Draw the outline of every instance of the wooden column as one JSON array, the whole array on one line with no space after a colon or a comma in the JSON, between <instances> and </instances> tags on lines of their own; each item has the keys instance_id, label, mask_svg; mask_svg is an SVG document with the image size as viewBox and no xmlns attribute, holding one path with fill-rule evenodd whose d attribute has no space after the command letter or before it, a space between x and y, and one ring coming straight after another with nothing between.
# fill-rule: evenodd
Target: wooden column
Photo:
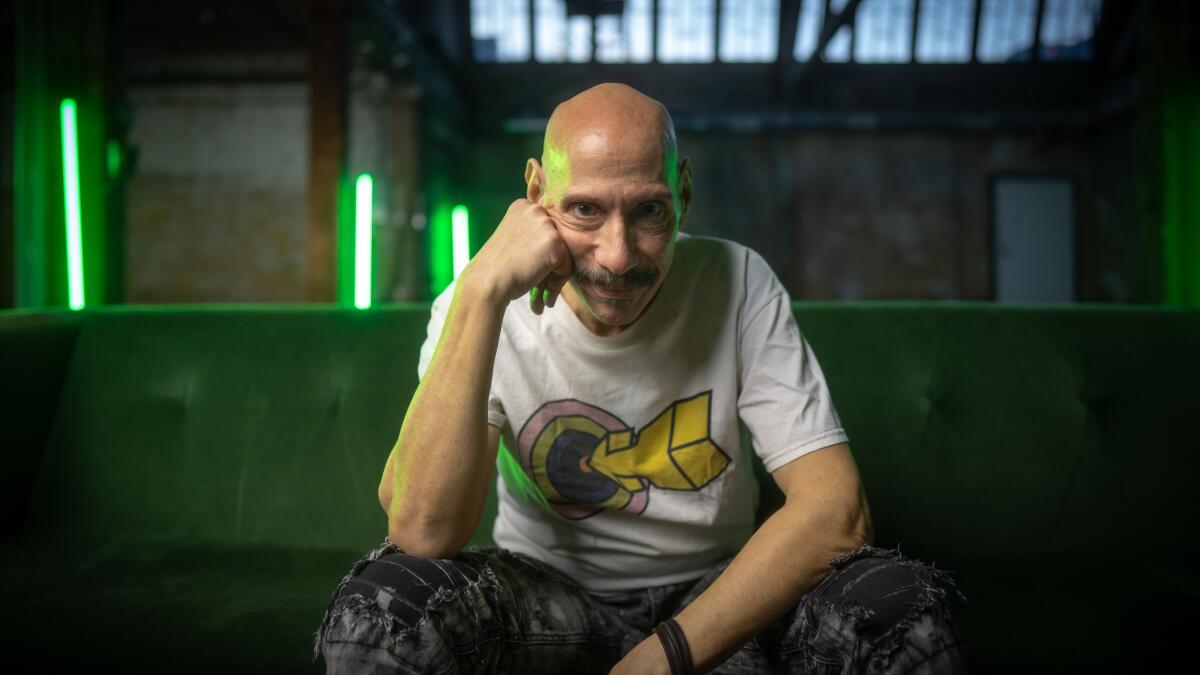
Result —
<instances>
[{"instance_id":1,"label":"wooden column","mask_svg":"<svg viewBox=\"0 0 1200 675\"><path fill-rule=\"evenodd\" d=\"M312 0L310 4L309 81L309 157L307 211L307 283L306 296L309 302L334 302L337 298L337 252L339 213L339 192L344 179L346 146L346 79L345 42L347 14L345 0Z\"/></svg>"}]
</instances>

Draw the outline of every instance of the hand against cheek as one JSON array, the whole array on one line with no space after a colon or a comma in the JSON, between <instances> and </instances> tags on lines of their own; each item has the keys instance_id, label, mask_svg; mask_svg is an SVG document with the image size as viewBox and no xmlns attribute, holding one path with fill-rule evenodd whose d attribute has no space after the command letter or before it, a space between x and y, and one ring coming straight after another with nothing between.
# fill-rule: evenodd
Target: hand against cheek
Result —
<instances>
[{"instance_id":1,"label":"hand against cheek","mask_svg":"<svg viewBox=\"0 0 1200 675\"><path fill-rule=\"evenodd\" d=\"M544 307L553 305L573 270L571 255L558 233L557 226L546 209L525 199L518 199L512 203L493 234L464 270L463 274L471 283L480 284L499 302L506 304L526 293L530 294L531 310L540 314Z\"/></svg>"}]
</instances>

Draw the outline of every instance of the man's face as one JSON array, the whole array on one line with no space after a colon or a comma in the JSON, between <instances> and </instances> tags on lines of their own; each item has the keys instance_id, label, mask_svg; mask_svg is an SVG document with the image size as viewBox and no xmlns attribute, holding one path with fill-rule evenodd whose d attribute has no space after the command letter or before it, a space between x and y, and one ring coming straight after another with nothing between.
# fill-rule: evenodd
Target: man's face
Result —
<instances>
[{"instance_id":1,"label":"man's face","mask_svg":"<svg viewBox=\"0 0 1200 675\"><path fill-rule=\"evenodd\" d=\"M666 277L673 258L675 235L686 211L686 201L671 189L674 181L665 168L661 142L633 143L598 133L583 136L564 149L548 149L545 158L546 193L541 201L559 225L559 232L574 260L575 272L565 296L587 327L600 335L616 334L634 322L651 302Z\"/></svg>"}]
</instances>

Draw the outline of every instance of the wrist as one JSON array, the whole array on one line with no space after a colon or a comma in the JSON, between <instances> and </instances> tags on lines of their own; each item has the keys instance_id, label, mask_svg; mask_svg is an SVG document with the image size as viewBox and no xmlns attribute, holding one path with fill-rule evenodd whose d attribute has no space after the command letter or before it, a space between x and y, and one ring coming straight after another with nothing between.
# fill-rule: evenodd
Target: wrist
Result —
<instances>
[{"instance_id":1,"label":"wrist","mask_svg":"<svg viewBox=\"0 0 1200 675\"><path fill-rule=\"evenodd\" d=\"M498 284L482 275L468 265L461 273L455 285L455 300L460 300L475 305L483 305L495 310L502 311L507 305L509 301Z\"/></svg>"}]
</instances>

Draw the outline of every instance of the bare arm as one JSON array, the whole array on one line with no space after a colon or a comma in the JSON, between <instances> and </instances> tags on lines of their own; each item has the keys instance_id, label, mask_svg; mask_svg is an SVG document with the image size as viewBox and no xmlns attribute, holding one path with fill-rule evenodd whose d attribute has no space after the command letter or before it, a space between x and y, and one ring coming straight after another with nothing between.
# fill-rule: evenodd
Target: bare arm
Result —
<instances>
[{"instance_id":1,"label":"bare arm","mask_svg":"<svg viewBox=\"0 0 1200 675\"><path fill-rule=\"evenodd\" d=\"M546 210L524 199L513 202L497 230L460 276L442 330L428 368L409 405L398 438L388 458L378 490L380 503L388 515L388 534L393 543L411 555L433 558L451 557L465 545L478 524L493 474L500 430L487 424L486 418L491 379L504 312L509 302L525 293L536 284L551 291L551 305L571 272L571 258ZM533 310L541 312L540 302Z\"/></svg>"},{"instance_id":2,"label":"bare arm","mask_svg":"<svg viewBox=\"0 0 1200 675\"><path fill-rule=\"evenodd\" d=\"M676 618L686 635L698 673L711 670L728 658L769 623L795 605L804 594L828 575L831 560L870 541L873 535L867 503L849 447L844 443L817 450L785 465L771 474L787 496L785 505L770 517L755 533L718 579ZM632 650L613 672L644 673L669 673L664 651L657 636L652 635Z\"/></svg>"}]
</instances>

